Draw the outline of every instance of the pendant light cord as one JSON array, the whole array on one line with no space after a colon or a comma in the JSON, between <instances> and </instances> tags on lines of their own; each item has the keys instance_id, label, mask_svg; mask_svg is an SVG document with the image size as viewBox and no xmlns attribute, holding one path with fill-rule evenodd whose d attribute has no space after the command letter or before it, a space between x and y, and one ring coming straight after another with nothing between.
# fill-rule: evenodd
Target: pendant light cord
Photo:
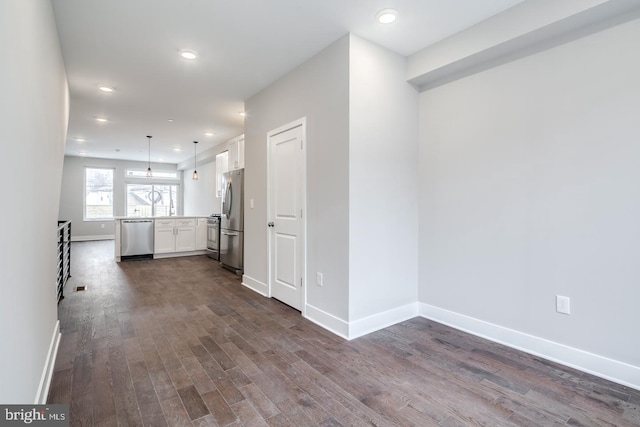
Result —
<instances>
[{"instance_id":1,"label":"pendant light cord","mask_svg":"<svg viewBox=\"0 0 640 427\"><path fill-rule=\"evenodd\" d=\"M194 170L192 178L194 180L198 180L197 165L197 145L198 141L193 141L194 145Z\"/></svg>"},{"instance_id":2,"label":"pendant light cord","mask_svg":"<svg viewBox=\"0 0 640 427\"><path fill-rule=\"evenodd\" d=\"M147 175L147 178L151 178L152 176L152 171L150 165L150 143L152 136L147 136L148 140L148 167L146 175Z\"/></svg>"}]
</instances>

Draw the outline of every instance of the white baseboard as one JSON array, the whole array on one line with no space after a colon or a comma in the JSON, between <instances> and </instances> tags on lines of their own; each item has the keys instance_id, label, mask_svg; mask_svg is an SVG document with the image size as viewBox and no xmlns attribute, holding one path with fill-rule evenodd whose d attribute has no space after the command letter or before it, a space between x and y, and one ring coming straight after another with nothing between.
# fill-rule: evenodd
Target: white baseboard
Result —
<instances>
[{"instance_id":1,"label":"white baseboard","mask_svg":"<svg viewBox=\"0 0 640 427\"><path fill-rule=\"evenodd\" d=\"M412 303L354 321L349 322L349 330L348 339L354 339L367 334L410 319L418 316L418 302Z\"/></svg>"},{"instance_id":2,"label":"white baseboard","mask_svg":"<svg viewBox=\"0 0 640 427\"><path fill-rule=\"evenodd\" d=\"M76 236L72 235L71 240L72 242L77 241L86 241L107 240L115 240L115 235L111 234L112 235L96 235L80 236Z\"/></svg>"},{"instance_id":3,"label":"white baseboard","mask_svg":"<svg viewBox=\"0 0 640 427\"><path fill-rule=\"evenodd\" d=\"M544 339L467 316L419 302L419 312L421 316L437 322L510 347L544 358L635 389L640 390L640 367L635 366Z\"/></svg>"},{"instance_id":4,"label":"white baseboard","mask_svg":"<svg viewBox=\"0 0 640 427\"><path fill-rule=\"evenodd\" d=\"M304 317L316 324L329 331L345 339L349 339L349 323L337 317L311 305L308 304L305 306Z\"/></svg>"},{"instance_id":5,"label":"white baseboard","mask_svg":"<svg viewBox=\"0 0 640 427\"><path fill-rule=\"evenodd\" d=\"M193 251L178 252L164 253L159 253L153 254L153 259L158 259L171 258L189 256L205 255L208 252L205 250L197 250Z\"/></svg>"},{"instance_id":6,"label":"white baseboard","mask_svg":"<svg viewBox=\"0 0 640 427\"><path fill-rule=\"evenodd\" d=\"M307 304L305 308L305 318L315 323L333 333L345 339L351 340L395 324L418 316L418 303L412 303L399 307L380 313L351 322L345 321L312 305Z\"/></svg>"},{"instance_id":7,"label":"white baseboard","mask_svg":"<svg viewBox=\"0 0 640 427\"><path fill-rule=\"evenodd\" d=\"M60 326L60 321L57 319L54 329L47 356L39 385L35 399L35 404L46 404L46 402L53 375L57 353L61 337Z\"/></svg>"},{"instance_id":8,"label":"white baseboard","mask_svg":"<svg viewBox=\"0 0 640 427\"><path fill-rule=\"evenodd\" d=\"M242 276L242 280L241 284L246 287L266 297L269 297L269 292L268 285L253 278L245 274Z\"/></svg>"}]
</instances>

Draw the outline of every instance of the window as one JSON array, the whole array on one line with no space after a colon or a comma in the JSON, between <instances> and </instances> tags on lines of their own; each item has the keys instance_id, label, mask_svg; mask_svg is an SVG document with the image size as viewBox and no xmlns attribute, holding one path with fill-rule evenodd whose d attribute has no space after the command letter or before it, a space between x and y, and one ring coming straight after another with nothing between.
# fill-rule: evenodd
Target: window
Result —
<instances>
[{"instance_id":1,"label":"window","mask_svg":"<svg viewBox=\"0 0 640 427\"><path fill-rule=\"evenodd\" d=\"M141 216L145 217L154 216L167 216L176 215L178 208L177 204L178 200L177 195L178 185L140 184L126 184L127 204L127 216Z\"/></svg>"},{"instance_id":2,"label":"window","mask_svg":"<svg viewBox=\"0 0 640 427\"><path fill-rule=\"evenodd\" d=\"M179 171L175 170L174 171L168 170L169 171L161 170L153 170L153 180L159 179L166 180L164 179L175 180L179 179ZM126 178L141 178L148 179L146 175L146 170L138 169L127 169L125 175Z\"/></svg>"},{"instance_id":3,"label":"window","mask_svg":"<svg viewBox=\"0 0 640 427\"><path fill-rule=\"evenodd\" d=\"M84 215L84 220L92 220L109 219L113 218L113 185L114 169L96 168L85 167L85 185L84 200L85 204Z\"/></svg>"}]
</instances>

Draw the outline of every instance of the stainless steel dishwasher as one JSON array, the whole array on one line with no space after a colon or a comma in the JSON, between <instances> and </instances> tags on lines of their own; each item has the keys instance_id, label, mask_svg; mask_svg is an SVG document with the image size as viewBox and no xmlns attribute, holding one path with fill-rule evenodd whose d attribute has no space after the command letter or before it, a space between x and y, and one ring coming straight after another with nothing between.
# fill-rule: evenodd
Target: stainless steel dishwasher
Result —
<instances>
[{"instance_id":1,"label":"stainless steel dishwasher","mask_svg":"<svg viewBox=\"0 0 640 427\"><path fill-rule=\"evenodd\" d=\"M151 219L131 219L131 220L121 220L121 259L152 259L154 250L154 221Z\"/></svg>"}]
</instances>

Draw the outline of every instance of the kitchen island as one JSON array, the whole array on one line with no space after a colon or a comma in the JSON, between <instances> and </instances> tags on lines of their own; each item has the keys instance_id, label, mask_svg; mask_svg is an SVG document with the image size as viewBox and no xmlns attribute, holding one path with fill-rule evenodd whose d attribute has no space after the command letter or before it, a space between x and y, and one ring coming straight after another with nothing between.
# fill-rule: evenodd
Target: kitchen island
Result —
<instances>
[{"instance_id":1,"label":"kitchen island","mask_svg":"<svg viewBox=\"0 0 640 427\"><path fill-rule=\"evenodd\" d=\"M170 216L168 217L115 217L115 257L116 263L128 259L146 258L150 259L197 255L207 254L207 217L195 216ZM143 248L142 253L135 253L131 255L123 247L124 242L129 249L132 243L125 240L140 239L146 242L132 242L135 243L145 243L136 246ZM134 233L127 234L130 226L144 223L145 227Z\"/></svg>"}]
</instances>

